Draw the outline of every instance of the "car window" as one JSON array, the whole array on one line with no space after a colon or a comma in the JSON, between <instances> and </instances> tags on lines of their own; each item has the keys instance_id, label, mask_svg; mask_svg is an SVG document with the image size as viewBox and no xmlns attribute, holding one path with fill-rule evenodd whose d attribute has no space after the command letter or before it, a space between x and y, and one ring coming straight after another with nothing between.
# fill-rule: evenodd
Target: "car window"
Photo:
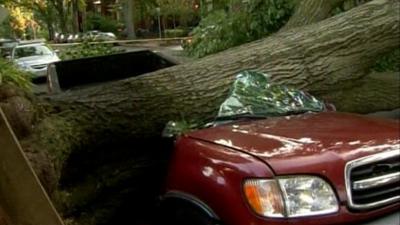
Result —
<instances>
[{"instance_id":1,"label":"car window","mask_svg":"<svg viewBox=\"0 0 400 225\"><path fill-rule=\"evenodd\" d=\"M53 53L45 46L27 46L25 47L20 47L16 48L14 54L14 58L20 58L34 56L46 55L50 55Z\"/></svg>"},{"instance_id":2,"label":"car window","mask_svg":"<svg viewBox=\"0 0 400 225\"><path fill-rule=\"evenodd\" d=\"M5 57L4 58L11 55L11 51L12 49L10 48L0 47L0 53L1 57Z\"/></svg>"}]
</instances>

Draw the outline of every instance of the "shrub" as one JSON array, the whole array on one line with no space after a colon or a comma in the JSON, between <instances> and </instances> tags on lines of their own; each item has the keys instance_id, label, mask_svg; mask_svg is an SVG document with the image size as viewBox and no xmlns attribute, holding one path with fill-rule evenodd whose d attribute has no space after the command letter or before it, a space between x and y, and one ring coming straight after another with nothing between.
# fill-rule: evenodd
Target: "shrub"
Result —
<instances>
[{"instance_id":1,"label":"shrub","mask_svg":"<svg viewBox=\"0 0 400 225\"><path fill-rule=\"evenodd\" d=\"M12 28L10 24L10 18L8 17L1 23L0 24L0 37L5 38L11 38L11 35L13 31L12 32Z\"/></svg>"},{"instance_id":2,"label":"shrub","mask_svg":"<svg viewBox=\"0 0 400 225\"><path fill-rule=\"evenodd\" d=\"M32 85L31 80L32 74L29 73L21 70L12 62L11 61L0 58L0 86L3 84L11 84L26 90L31 90Z\"/></svg>"},{"instance_id":3,"label":"shrub","mask_svg":"<svg viewBox=\"0 0 400 225\"><path fill-rule=\"evenodd\" d=\"M290 0L251 0L243 7L238 10L229 10L231 11L221 10L215 11L210 14L200 22L199 26L194 29L192 43L185 48L189 55L197 57L201 57L235 46L261 38L275 32L285 24L291 15L293 7Z\"/></svg>"},{"instance_id":4,"label":"shrub","mask_svg":"<svg viewBox=\"0 0 400 225\"><path fill-rule=\"evenodd\" d=\"M202 57L206 55L220 51L239 44L245 42L249 39L246 32L241 32L246 29L244 27L244 23L240 23L240 18L244 17L244 13L238 13L233 16L229 16L228 13L222 10L220 10L212 13L204 19L203 19L198 27L194 29L192 42L185 48L188 53L193 56L198 57Z\"/></svg>"},{"instance_id":5,"label":"shrub","mask_svg":"<svg viewBox=\"0 0 400 225\"><path fill-rule=\"evenodd\" d=\"M83 42L82 43L82 44L69 47L68 48L61 51L60 52L60 58L64 60L83 58L95 56L97 56L113 54L124 51L122 50L118 50L113 48L112 44L98 43L94 44L87 41Z\"/></svg>"},{"instance_id":6,"label":"shrub","mask_svg":"<svg viewBox=\"0 0 400 225\"><path fill-rule=\"evenodd\" d=\"M86 25L86 29L89 30L99 30L105 32L110 32L117 33L120 26L120 24L115 20L111 18L97 14L89 14L87 20Z\"/></svg>"}]
</instances>

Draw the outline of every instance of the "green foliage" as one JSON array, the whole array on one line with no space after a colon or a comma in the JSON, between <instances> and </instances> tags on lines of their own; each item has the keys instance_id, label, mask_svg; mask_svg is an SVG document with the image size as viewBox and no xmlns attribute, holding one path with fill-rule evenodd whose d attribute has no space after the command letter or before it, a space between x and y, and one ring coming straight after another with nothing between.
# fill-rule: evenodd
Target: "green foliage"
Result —
<instances>
[{"instance_id":1,"label":"green foliage","mask_svg":"<svg viewBox=\"0 0 400 225\"><path fill-rule=\"evenodd\" d=\"M249 15L248 21L250 36L254 39L258 39L264 36L272 33L280 29L287 21L291 17L293 7L290 0L254 0L249 2L247 12Z\"/></svg>"},{"instance_id":2,"label":"green foliage","mask_svg":"<svg viewBox=\"0 0 400 225\"><path fill-rule=\"evenodd\" d=\"M32 75L27 72L20 70L13 62L0 58L0 86L3 84L11 84L19 87L26 90L30 90L32 85L31 82L31 76Z\"/></svg>"},{"instance_id":3,"label":"green foliage","mask_svg":"<svg viewBox=\"0 0 400 225\"><path fill-rule=\"evenodd\" d=\"M10 38L12 33L12 27L10 25L10 20L8 17L6 20L1 23L0 24L0 37L5 38Z\"/></svg>"},{"instance_id":4,"label":"green foliage","mask_svg":"<svg viewBox=\"0 0 400 225\"><path fill-rule=\"evenodd\" d=\"M82 43L82 44L69 47L68 48L61 51L60 52L60 58L64 60L83 58L95 56L114 54L123 51L121 50L117 50L112 48L112 44L98 43L94 44L86 41Z\"/></svg>"},{"instance_id":5,"label":"green foliage","mask_svg":"<svg viewBox=\"0 0 400 225\"><path fill-rule=\"evenodd\" d=\"M194 29L193 34L193 38L191 43L185 47L185 49L189 55L197 57L202 57L206 55L214 53L245 42L249 40L247 32L242 32L246 30L245 23L240 22L242 17L244 19L245 15L242 13L238 13L234 15L229 16L227 12L219 10L212 13L204 19L203 19L198 27Z\"/></svg>"},{"instance_id":6,"label":"green foliage","mask_svg":"<svg viewBox=\"0 0 400 225\"><path fill-rule=\"evenodd\" d=\"M400 70L400 49L395 49L395 50L386 55L385 55L379 59L373 68L374 71L381 72L388 72L386 71L399 72Z\"/></svg>"},{"instance_id":7,"label":"green foliage","mask_svg":"<svg viewBox=\"0 0 400 225\"><path fill-rule=\"evenodd\" d=\"M253 0L242 6L238 3L233 5L229 10L218 10L211 13L201 21L200 25L193 31L193 39L191 44L186 46L186 50L190 56L201 57L235 46L261 38L275 32L285 24L291 15L293 7L290 0Z\"/></svg>"},{"instance_id":8,"label":"green foliage","mask_svg":"<svg viewBox=\"0 0 400 225\"><path fill-rule=\"evenodd\" d=\"M203 123L199 121L193 120L188 121L184 119L182 119L178 121L169 121L164 128L162 135L164 137L176 137L183 134L200 128L203 124Z\"/></svg>"},{"instance_id":9,"label":"green foliage","mask_svg":"<svg viewBox=\"0 0 400 225\"><path fill-rule=\"evenodd\" d=\"M195 4L194 0L157 0L157 4L160 8L160 12L162 16L168 16L185 17L189 16L194 13L195 13L193 8L194 2Z\"/></svg>"},{"instance_id":10,"label":"green foliage","mask_svg":"<svg viewBox=\"0 0 400 225\"><path fill-rule=\"evenodd\" d=\"M117 21L111 18L95 13L89 13L87 20L86 25L87 30L99 30L105 32L111 32L115 33L117 32L120 25Z\"/></svg>"}]
</instances>

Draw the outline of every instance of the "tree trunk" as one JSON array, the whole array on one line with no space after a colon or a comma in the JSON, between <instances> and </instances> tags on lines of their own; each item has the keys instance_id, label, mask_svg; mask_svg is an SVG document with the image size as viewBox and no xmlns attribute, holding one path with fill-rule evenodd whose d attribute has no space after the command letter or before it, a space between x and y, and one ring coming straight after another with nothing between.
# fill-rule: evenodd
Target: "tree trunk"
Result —
<instances>
[{"instance_id":1,"label":"tree trunk","mask_svg":"<svg viewBox=\"0 0 400 225\"><path fill-rule=\"evenodd\" d=\"M55 36L53 25L52 27L52 23L47 23L47 27L49 36L49 40L54 40L54 34Z\"/></svg>"},{"instance_id":2,"label":"tree trunk","mask_svg":"<svg viewBox=\"0 0 400 225\"><path fill-rule=\"evenodd\" d=\"M61 31L64 34L68 32L67 21L67 17L66 8L63 0L53 0L49 2L54 6L54 7L58 15L56 15L56 18L58 18L59 28Z\"/></svg>"},{"instance_id":3,"label":"tree trunk","mask_svg":"<svg viewBox=\"0 0 400 225\"><path fill-rule=\"evenodd\" d=\"M284 31L292 28L299 27L307 25L321 21L331 16L332 16L333 10L337 7L342 8L342 11L347 11L355 7L370 1L372 0L303 0L296 2L296 8L294 13L290 19L287 23L280 31Z\"/></svg>"},{"instance_id":4,"label":"tree trunk","mask_svg":"<svg viewBox=\"0 0 400 225\"><path fill-rule=\"evenodd\" d=\"M287 30L295 27L299 27L321 21L329 17L331 12L334 8L338 6L346 0L303 0L298 2L294 13L287 23L281 30Z\"/></svg>"},{"instance_id":5,"label":"tree trunk","mask_svg":"<svg viewBox=\"0 0 400 225\"><path fill-rule=\"evenodd\" d=\"M126 29L128 38L132 39L136 38L134 20L133 14L134 4L134 0L126 0L125 3L126 5L124 14Z\"/></svg>"},{"instance_id":6,"label":"tree trunk","mask_svg":"<svg viewBox=\"0 0 400 225\"><path fill-rule=\"evenodd\" d=\"M328 101L335 102L342 102L338 107L338 110L343 111L356 111L360 113L367 113L381 111L389 111L400 107L400 72L394 72L378 73L374 72L354 82L346 88L328 93L323 96L322 97Z\"/></svg>"},{"instance_id":7,"label":"tree trunk","mask_svg":"<svg viewBox=\"0 0 400 225\"><path fill-rule=\"evenodd\" d=\"M79 32L79 13L78 0L73 0L72 3L72 15L73 33L75 33L75 34Z\"/></svg>"}]
</instances>

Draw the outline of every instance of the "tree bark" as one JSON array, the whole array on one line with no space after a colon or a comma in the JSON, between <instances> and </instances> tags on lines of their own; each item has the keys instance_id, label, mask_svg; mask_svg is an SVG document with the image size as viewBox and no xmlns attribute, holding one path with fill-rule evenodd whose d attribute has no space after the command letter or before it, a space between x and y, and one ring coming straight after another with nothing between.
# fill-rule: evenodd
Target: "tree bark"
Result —
<instances>
[{"instance_id":1,"label":"tree bark","mask_svg":"<svg viewBox=\"0 0 400 225\"><path fill-rule=\"evenodd\" d=\"M292 28L299 27L318 22L323 20L331 16L331 11L346 0L303 0L298 2L295 11L285 26L281 29L282 31L291 29Z\"/></svg>"},{"instance_id":2,"label":"tree bark","mask_svg":"<svg viewBox=\"0 0 400 225\"><path fill-rule=\"evenodd\" d=\"M343 111L356 111L360 113L367 113L381 111L389 111L400 107L400 72L390 72L378 73L374 72L352 83L354 84L344 89L333 91L323 96L327 101L338 102L342 103L338 106L338 110Z\"/></svg>"},{"instance_id":3,"label":"tree bark","mask_svg":"<svg viewBox=\"0 0 400 225\"><path fill-rule=\"evenodd\" d=\"M70 3L72 4L71 10L72 8L72 28L73 28L72 30L74 33L75 34L79 32L79 13L78 0L74 0Z\"/></svg>"},{"instance_id":4,"label":"tree bark","mask_svg":"<svg viewBox=\"0 0 400 225\"><path fill-rule=\"evenodd\" d=\"M125 4L126 4L124 15L126 27L127 37L131 39L132 39L136 38L135 29L134 19L133 14L134 4L134 0L125 0Z\"/></svg>"},{"instance_id":5,"label":"tree bark","mask_svg":"<svg viewBox=\"0 0 400 225\"><path fill-rule=\"evenodd\" d=\"M68 32L67 21L67 17L66 8L63 0L51 0L50 2L53 6L57 12L59 14L55 17L58 18L59 28L60 30L61 28L61 32L65 34L66 33Z\"/></svg>"}]
</instances>

